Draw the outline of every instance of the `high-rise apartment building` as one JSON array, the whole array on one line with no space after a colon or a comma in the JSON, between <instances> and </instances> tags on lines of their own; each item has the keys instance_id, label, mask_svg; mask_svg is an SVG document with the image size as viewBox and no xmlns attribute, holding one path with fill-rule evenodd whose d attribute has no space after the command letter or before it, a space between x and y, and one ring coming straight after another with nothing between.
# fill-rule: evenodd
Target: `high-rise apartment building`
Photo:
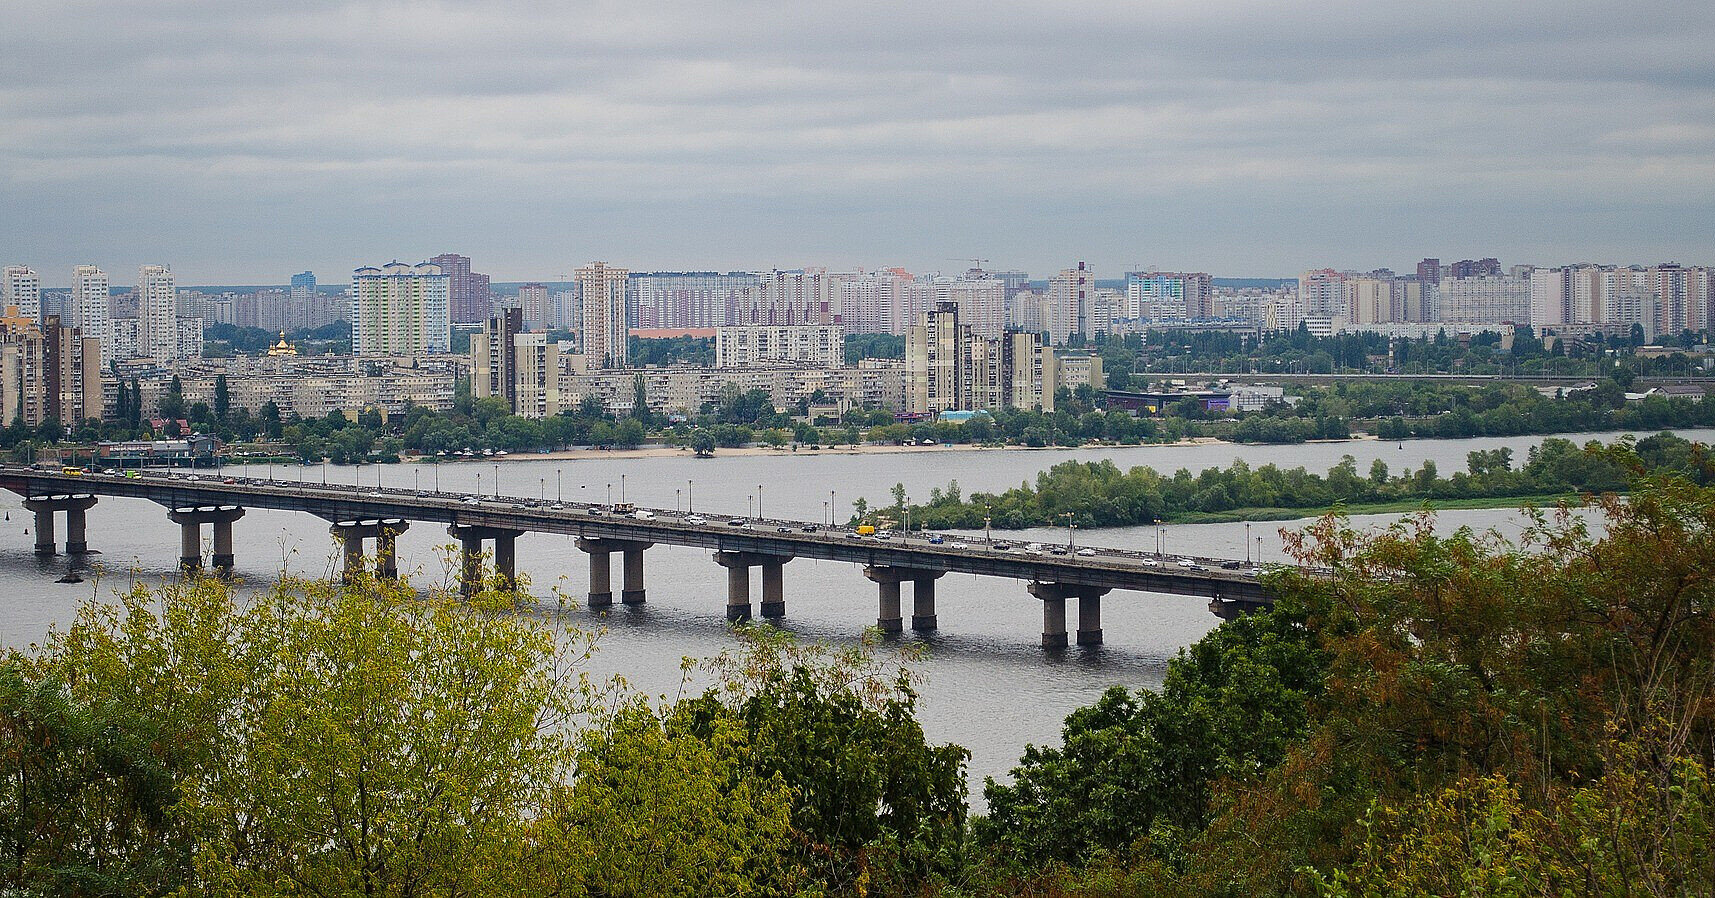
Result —
<instances>
[{"instance_id":1,"label":"high-rise apartment building","mask_svg":"<svg viewBox=\"0 0 1715 898\"><path fill-rule=\"evenodd\" d=\"M482 331L471 335L469 351L472 371L472 396L477 399L493 397L505 398L509 409L517 408L515 388L517 373L514 337L523 332L523 317L521 308L508 308L500 311L488 319Z\"/></svg>"},{"instance_id":2,"label":"high-rise apartment building","mask_svg":"<svg viewBox=\"0 0 1715 898\"><path fill-rule=\"evenodd\" d=\"M71 327L77 328L83 336L98 340L100 361L104 365L118 357L112 347L109 280L107 274L94 265L80 265L73 270L68 321Z\"/></svg>"},{"instance_id":3,"label":"high-rise apartment building","mask_svg":"<svg viewBox=\"0 0 1715 898\"><path fill-rule=\"evenodd\" d=\"M528 283L519 288L519 308L522 313L522 326L530 331L545 330L549 325L549 308L547 287L540 283Z\"/></svg>"},{"instance_id":4,"label":"high-rise apartment building","mask_svg":"<svg viewBox=\"0 0 1715 898\"><path fill-rule=\"evenodd\" d=\"M574 275L580 294L581 315L580 320L581 350L590 368L624 368L628 360L628 269L611 267L597 260L588 266L576 269Z\"/></svg>"},{"instance_id":5,"label":"high-rise apartment building","mask_svg":"<svg viewBox=\"0 0 1715 898\"><path fill-rule=\"evenodd\" d=\"M448 279L450 322L461 324L481 323L489 318L492 295L489 275L471 271L471 258L453 253L446 253L431 258L426 264L437 265Z\"/></svg>"},{"instance_id":6,"label":"high-rise apartment building","mask_svg":"<svg viewBox=\"0 0 1715 898\"><path fill-rule=\"evenodd\" d=\"M773 365L803 365L830 369L844 366L844 347L843 328L839 325L800 325L796 326L741 326L716 328L715 368L743 368Z\"/></svg>"},{"instance_id":7,"label":"high-rise apartment building","mask_svg":"<svg viewBox=\"0 0 1715 898\"><path fill-rule=\"evenodd\" d=\"M917 304L922 294L909 289L915 278L903 268L890 268L852 276L841 284L840 300L841 318L847 333L886 333L902 335L929 306Z\"/></svg>"},{"instance_id":8,"label":"high-rise apartment building","mask_svg":"<svg viewBox=\"0 0 1715 898\"><path fill-rule=\"evenodd\" d=\"M906 412L932 416L948 411L967 411L1013 407L1052 410L1055 381L1052 350L1044 345L1040 333L1005 332L997 339L982 338L960 321L959 305L953 301L940 301L907 331L905 366Z\"/></svg>"},{"instance_id":9,"label":"high-rise apartment building","mask_svg":"<svg viewBox=\"0 0 1715 898\"><path fill-rule=\"evenodd\" d=\"M1472 324L1527 323L1531 320L1532 290L1528 278L1503 276L1445 277L1435 289L1439 320L1452 323Z\"/></svg>"},{"instance_id":10,"label":"high-rise apartment building","mask_svg":"<svg viewBox=\"0 0 1715 898\"><path fill-rule=\"evenodd\" d=\"M354 270L351 291L353 354L413 355L428 353L444 353L450 351L450 279L438 265L426 262L414 266L395 261L381 267L365 267Z\"/></svg>"},{"instance_id":11,"label":"high-rise apartment building","mask_svg":"<svg viewBox=\"0 0 1715 898\"><path fill-rule=\"evenodd\" d=\"M1064 345L1072 333L1079 333L1087 338L1111 328L1109 322L1096 320L1094 299L1096 289L1093 274L1081 260L1075 267L1064 269L1050 279L1044 309L1043 329L1055 345Z\"/></svg>"},{"instance_id":12,"label":"high-rise apartment building","mask_svg":"<svg viewBox=\"0 0 1715 898\"><path fill-rule=\"evenodd\" d=\"M630 284L633 324L640 328L706 328L741 324L741 310L747 312L757 307L762 278L758 274L743 272L647 272L630 275Z\"/></svg>"},{"instance_id":13,"label":"high-rise apartment building","mask_svg":"<svg viewBox=\"0 0 1715 898\"><path fill-rule=\"evenodd\" d=\"M514 379L513 384L513 413L528 418L544 418L558 414L562 406L559 385L560 363L558 343L548 339L544 332L518 333L513 338Z\"/></svg>"},{"instance_id":14,"label":"high-rise apartment building","mask_svg":"<svg viewBox=\"0 0 1715 898\"><path fill-rule=\"evenodd\" d=\"M1446 276L1455 279L1490 278L1498 278L1504 276L1500 264L1496 258L1490 257L1478 260L1467 259L1452 263L1448 266Z\"/></svg>"},{"instance_id":15,"label":"high-rise apartment building","mask_svg":"<svg viewBox=\"0 0 1715 898\"><path fill-rule=\"evenodd\" d=\"M67 426L102 415L100 342L94 338L84 336L75 328L62 325L57 315L38 322L9 306L0 317L0 417L9 422L20 420L31 428L53 419Z\"/></svg>"},{"instance_id":16,"label":"high-rise apartment building","mask_svg":"<svg viewBox=\"0 0 1715 898\"><path fill-rule=\"evenodd\" d=\"M138 344L135 350L142 356L152 358L159 362L170 362L179 358L179 344L177 324L177 292L173 273L168 266L144 265L139 268L137 291Z\"/></svg>"},{"instance_id":17,"label":"high-rise apartment building","mask_svg":"<svg viewBox=\"0 0 1715 898\"><path fill-rule=\"evenodd\" d=\"M1425 258L1417 264L1417 281L1425 287L1431 287L1438 284L1441 278L1441 267L1439 258Z\"/></svg>"},{"instance_id":18,"label":"high-rise apartment building","mask_svg":"<svg viewBox=\"0 0 1715 898\"><path fill-rule=\"evenodd\" d=\"M1179 321L1200 320L1215 317L1212 278L1206 273L1156 272L1127 272L1125 280L1124 318L1151 321Z\"/></svg>"},{"instance_id":19,"label":"high-rise apartment building","mask_svg":"<svg viewBox=\"0 0 1715 898\"><path fill-rule=\"evenodd\" d=\"M314 309L318 304L319 298L317 280L312 271L305 271L290 277L287 321L282 323L280 330L291 330L300 327L307 328L317 326L309 323Z\"/></svg>"},{"instance_id":20,"label":"high-rise apartment building","mask_svg":"<svg viewBox=\"0 0 1715 898\"><path fill-rule=\"evenodd\" d=\"M1348 274L1331 269L1305 271L1299 281L1299 295L1302 314L1307 318L1327 319L1344 323L1350 320L1351 298Z\"/></svg>"},{"instance_id":21,"label":"high-rise apartment building","mask_svg":"<svg viewBox=\"0 0 1715 898\"><path fill-rule=\"evenodd\" d=\"M823 267L790 270L772 270L761 274L758 289L750 303L740 308L737 324L748 325L836 324L842 284L855 275L830 273Z\"/></svg>"},{"instance_id":22,"label":"high-rise apartment building","mask_svg":"<svg viewBox=\"0 0 1715 898\"><path fill-rule=\"evenodd\" d=\"M15 308L21 317L40 320L41 315L41 287L39 275L32 269L25 265L6 266L0 276L0 307Z\"/></svg>"}]
</instances>

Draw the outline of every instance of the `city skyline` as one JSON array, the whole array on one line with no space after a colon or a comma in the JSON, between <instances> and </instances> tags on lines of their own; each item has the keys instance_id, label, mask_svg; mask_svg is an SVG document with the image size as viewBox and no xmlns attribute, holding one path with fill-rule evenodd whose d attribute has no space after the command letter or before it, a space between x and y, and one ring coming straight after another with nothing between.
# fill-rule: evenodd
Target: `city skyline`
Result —
<instances>
[{"instance_id":1,"label":"city skyline","mask_svg":"<svg viewBox=\"0 0 1715 898\"><path fill-rule=\"evenodd\" d=\"M587 258L620 259L633 270L767 268L786 261L848 269L870 258L932 271L969 255L1050 274L1079 258L1105 272L1137 267L1288 278L1309 262L1360 269L1370 260L1497 255L1547 265L1591 259L1698 262L1715 240L1715 64L1705 51L1715 30L1715 9L1664 2L1441 4L1431 10L1322 0L1283 8L1237 3L1042 4L768 10L741 3L681 8L500 3L451 8L331 1L311 5L264 2L234 6L20 3L9 9L15 46L0 63L1 182L0 253L57 279L80 263L117 271L169 260L185 282L233 283L252 270L341 272L409 246L456 247L500 280L551 280Z\"/></svg>"}]
</instances>

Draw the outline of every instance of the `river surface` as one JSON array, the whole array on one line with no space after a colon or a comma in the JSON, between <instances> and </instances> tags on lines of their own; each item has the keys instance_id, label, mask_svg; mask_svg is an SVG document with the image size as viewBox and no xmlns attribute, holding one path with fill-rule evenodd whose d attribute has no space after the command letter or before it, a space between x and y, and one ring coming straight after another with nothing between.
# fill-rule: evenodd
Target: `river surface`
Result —
<instances>
[{"instance_id":1,"label":"river surface","mask_svg":"<svg viewBox=\"0 0 1715 898\"><path fill-rule=\"evenodd\" d=\"M1378 457L1396 473L1431 459L1444 476L1463 469L1468 451L1512 446L1518 462L1541 437L1391 442L1357 441L1284 446L1195 445L1062 450L964 450L930 447L894 454L789 453L755 456L616 458L593 449L574 458L346 467L254 466L246 476L412 487L455 493L483 492L517 496L620 501L669 509L689 503L699 512L756 513L775 519L846 520L857 497L885 505L896 482L916 501L955 479L964 492L1006 490L1062 460L1110 459L1123 468L1144 464L1164 472L1229 465L1234 459L1324 472L1349 453L1364 473ZM930 738L968 747L973 805L980 809L982 777L1004 778L1028 743L1057 744L1063 717L1114 684L1141 689L1160 685L1168 659L1219 623L1200 598L1133 592L1113 592L1103 600L1105 646L1046 652L1039 647L1042 608L1019 581L953 574L938 581L939 633L899 637L906 644L924 643L920 716ZM587 560L567 536L530 534L518 538L518 570L551 606L556 589L567 597L566 623L605 630L592 666L599 675L617 674L651 695L677 693L682 659L710 657L734 645L724 626L724 573L702 549L660 546L646 552L647 605L592 612L582 606L588 586ZM69 622L81 600L174 575L179 535L160 507L142 500L104 498L88 513L92 576L82 584L54 583L72 561L35 558L19 496L0 491L0 644L26 646ZM852 564L799 559L785 566L787 628L810 640L849 641L877 619L877 588ZM235 527L236 573L248 584L268 584L283 570L318 575L337 569L327 523L303 513L251 509ZM1164 552L1283 561L1281 530L1303 527L1302 521L1173 525L1160 529ZM448 577L445 529L420 522L399 538L400 567L422 583ZM1512 509L1444 511L1441 527L1471 526L1516 536L1522 517ZM1078 530L1078 542L1154 550L1157 527ZM1400 515L1356 516L1356 525L1385 526ZM1065 540L1065 529L1025 532L1043 542ZM1686 438L1715 442L1715 430L1687 430ZM1570 436L1611 441L1616 434Z\"/></svg>"}]
</instances>

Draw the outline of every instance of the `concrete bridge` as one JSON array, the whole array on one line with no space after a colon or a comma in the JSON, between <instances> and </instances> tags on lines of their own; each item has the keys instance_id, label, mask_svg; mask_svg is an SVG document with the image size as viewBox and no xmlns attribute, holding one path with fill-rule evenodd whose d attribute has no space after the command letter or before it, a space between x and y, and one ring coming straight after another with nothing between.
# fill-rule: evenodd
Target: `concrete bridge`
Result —
<instances>
[{"instance_id":1,"label":"concrete bridge","mask_svg":"<svg viewBox=\"0 0 1715 898\"><path fill-rule=\"evenodd\" d=\"M967 573L1022 581L1043 606L1043 647L1068 645L1067 600L1076 600L1076 644L1102 644L1101 601L1113 589L1209 597L1212 612L1227 617L1272 603L1253 569L1222 559L1159 558L1149 553L1109 548L1024 545L1015 541L925 534L861 535L849 528L785 521L504 497L479 497L390 488L312 485L259 479L146 473L136 477L0 465L0 487L24 496L24 507L35 514L36 553L57 553L55 514L65 512L67 554L87 552L86 515L102 496L140 498L162 505L181 530L180 565L189 570L202 566L202 526L212 528L212 567L229 573L234 565L232 529L248 507L298 511L324 518L343 547L346 576L358 573L373 558L378 577L396 576L395 538L414 523L441 523L461 546L461 584L467 594L482 582L486 557L503 585L515 578L515 538L526 531L570 535L590 558L589 607L613 605L612 555L622 560L621 603L645 603L644 552L654 544L705 547L727 572L726 618L735 622L752 618L749 568L761 567L760 615L771 620L786 616L785 564L798 557L857 563L879 590L877 627L890 633L903 630L902 586L911 583L913 630L936 630L935 581L947 573Z\"/></svg>"}]
</instances>

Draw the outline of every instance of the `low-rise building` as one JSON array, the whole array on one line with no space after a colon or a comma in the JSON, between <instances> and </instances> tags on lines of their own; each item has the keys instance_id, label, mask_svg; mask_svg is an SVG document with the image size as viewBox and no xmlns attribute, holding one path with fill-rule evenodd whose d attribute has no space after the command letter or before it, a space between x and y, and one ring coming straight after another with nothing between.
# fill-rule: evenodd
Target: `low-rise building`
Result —
<instances>
[{"instance_id":1,"label":"low-rise building","mask_svg":"<svg viewBox=\"0 0 1715 898\"><path fill-rule=\"evenodd\" d=\"M185 403L213 403L218 379L226 377L229 407L256 414L269 402L274 402L283 416L324 417L335 410L353 417L364 410L377 409L386 414L400 413L413 405L443 412L452 410L457 367L441 360L418 363L398 359L344 356L278 356L199 360L136 373L144 409L155 408L172 377L179 376Z\"/></svg>"},{"instance_id":2,"label":"low-rise building","mask_svg":"<svg viewBox=\"0 0 1715 898\"><path fill-rule=\"evenodd\" d=\"M826 324L802 325L763 325L720 327L715 331L715 368L740 368L784 364L805 364L825 368L836 368L844 365L844 329L840 325Z\"/></svg>"}]
</instances>

